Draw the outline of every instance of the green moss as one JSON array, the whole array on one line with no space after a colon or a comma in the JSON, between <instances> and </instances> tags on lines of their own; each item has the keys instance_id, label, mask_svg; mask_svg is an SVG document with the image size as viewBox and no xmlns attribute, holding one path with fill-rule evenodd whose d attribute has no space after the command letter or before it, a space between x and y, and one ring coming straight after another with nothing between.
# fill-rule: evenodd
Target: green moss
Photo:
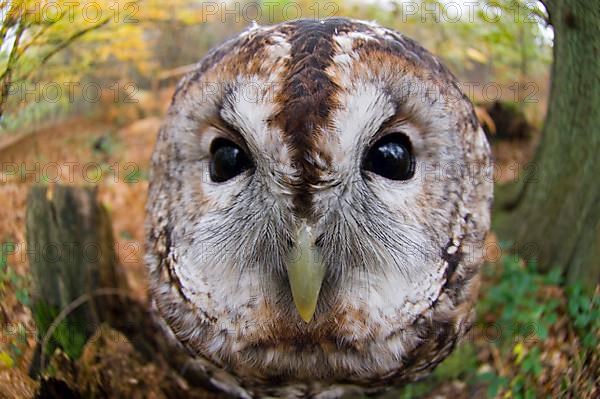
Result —
<instances>
[{"instance_id":1,"label":"green moss","mask_svg":"<svg viewBox=\"0 0 600 399\"><path fill-rule=\"evenodd\" d=\"M77 359L81 354L87 339L87 332L85 320L78 314L71 314L59 323L48 342L48 346L44 348L47 355L51 355L56 348L60 348L72 359ZM58 308L40 301L37 301L32 307L32 311L33 317L38 329L40 340L42 340L56 318L60 312Z\"/></svg>"}]
</instances>

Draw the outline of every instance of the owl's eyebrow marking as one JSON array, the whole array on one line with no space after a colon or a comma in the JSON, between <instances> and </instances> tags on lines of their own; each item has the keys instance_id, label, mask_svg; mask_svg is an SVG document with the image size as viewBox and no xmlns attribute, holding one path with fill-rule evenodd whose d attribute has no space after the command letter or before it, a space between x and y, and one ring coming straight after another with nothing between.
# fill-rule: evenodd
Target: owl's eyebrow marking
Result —
<instances>
[{"instance_id":1,"label":"owl's eyebrow marking","mask_svg":"<svg viewBox=\"0 0 600 399\"><path fill-rule=\"evenodd\" d=\"M219 112L217 114L207 118L206 121L207 125L211 126L223 133L229 137L236 141L237 144L241 145L246 148L247 147L246 140L244 136L239 129L234 126L223 118Z\"/></svg>"},{"instance_id":2,"label":"owl's eyebrow marking","mask_svg":"<svg viewBox=\"0 0 600 399\"><path fill-rule=\"evenodd\" d=\"M376 132L373 136L368 139L368 146L370 146L385 135L392 132L393 128L399 125L403 125L410 121L410 118L403 112L401 107L396 107L397 112L396 110L395 114L389 117L381 123Z\"/></svg>"},{"instance_id":3,"label":"owl's eyebrow marking","mask_svg":"<svg viewBox=\"0 0 600 399\"><path fill-rule=\"evenodd\" d=\"M379 128L379 132L387 131L391 129L391 128L395 126L400 125L407 123L410 119L403 111L401 107L396 107L397 111L396 113L385 120L381 124Z\"/></svg>"}]
</instances>

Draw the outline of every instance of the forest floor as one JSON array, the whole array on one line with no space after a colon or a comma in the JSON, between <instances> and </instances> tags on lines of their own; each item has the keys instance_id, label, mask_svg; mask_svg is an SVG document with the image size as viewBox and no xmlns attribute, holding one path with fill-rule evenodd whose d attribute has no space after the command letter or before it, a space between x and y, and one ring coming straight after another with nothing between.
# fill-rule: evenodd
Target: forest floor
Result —
<instances>
[{"instance_id":1,"label":"forest floor","mask_svg":"<svg viewBox=\"0 0 600 399\"><path fill-rule=\"evenodd\" d=\"M36 328L29 309L29 278L24 226L26 195L31 184L59 184L93 185L98 187L98 196L110 211L120 265L132 294L144 304L147 300L147 284L143 261L144 223L144 205L148 184L149 159L167 101L157 111L142 118L133 118L116 127L112 120L75 118L40 129L34 133L0 142L0 196L5 206L0 207L0 318L3 327L0 339L0 398L32 397L47 388L29 377L27 372L37 340ZM499 252L505 243L497 243L493 232L488 239L492 250L488 253L478 305L478 320L472 332L451 357L444 362L427 380L394 392L389 397L461 398L500 397L530 398L542 396L590 398L599 397L600 360L598 353L600 318L598 291L592 301L577 287L562 288L560 275L540 275L533 265ZM107 327L101 329L86 345L79 360L70 359L63 353L54 353L51 372L73 389L102 397L172 397L183 392L192 397L210 397L214 395L188 388L185 382L153 364L144 362L124 336ZM504 182L515 179L531 156L534 142L494 141L497 181ZM58 169L62 175L56 179Z\"/></svg>"}]
</instances>

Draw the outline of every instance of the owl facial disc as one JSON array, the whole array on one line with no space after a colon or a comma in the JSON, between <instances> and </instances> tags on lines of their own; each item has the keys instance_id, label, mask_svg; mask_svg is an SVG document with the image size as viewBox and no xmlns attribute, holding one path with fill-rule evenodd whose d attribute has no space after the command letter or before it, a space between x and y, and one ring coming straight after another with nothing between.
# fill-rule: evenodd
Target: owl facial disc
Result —
<instances>
[{"instance_id":1,"label":"owl facial disc","mask_svg":"<svg viewBox=\"0 0 600 399\"><path fill-rule=\"evenodd\" d=\"M297 310L302 319L308 323L313 317L316 307L321 286L325 273L325 269L321 258L314 245L314 239L312 230L304 220L297 232L295 249L292 253L288 262L287 272L294 302Z\"/></svg>"},{"instance_id":2,"label":"owl facial disc","mask_svg":"<svg viewBox=\"0 0 600 399\"><path fill-rule=\"evenodd\" d=\"M372 394L422 378L452 351L472 327L493 197L493 171L489 146L471 104L454 75L433 55L406 36L376 24L340 18L317 20L292 20L273 26L253 27L212 50L179 83L155 145L148 191L145 254L153 306L168 335L184 347L210 385L232 397L332 398Z\"/></svg>"}]
</instances>

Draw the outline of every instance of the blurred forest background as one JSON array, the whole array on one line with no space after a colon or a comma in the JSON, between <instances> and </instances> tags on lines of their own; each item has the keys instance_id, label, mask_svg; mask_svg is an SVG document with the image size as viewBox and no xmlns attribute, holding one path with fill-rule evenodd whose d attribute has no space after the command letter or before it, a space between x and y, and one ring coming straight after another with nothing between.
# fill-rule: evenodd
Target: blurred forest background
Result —
<instances>
[{"instance_id":1,"label":"blurred forest background","mask_svg":"<svg viewBox=\"0 0 600 399\"><path fill-rule=\"evenodd\" d=\"M25 234L26 196L32 184L93 185L111 217L119 268L133 295L141 301L147 301L143 248L144 203L147 191L149 158L156 135L178 79L211 48L254 23L271 24L288 19L342 16L372 20L412 37L443 60L462 83L464 92L477 104L477 113L494 148L496 182L505 183L518 179L531 159L539 139L548 104L554 35L544 6L538 1L508 0L463 2L435 1L341 1L287 0L218 2L187 0L93 1L62 1L0 0L0 208L0 397L33 397L40 389L40 381L28 374L40 337L38 317L31 312L31 280ZM598 397L598 332L600 316L597 290L592 299L581 284L565 284L564 273L538 269L535 261L526 261L506 249L510 243L490 235L477 325L471 336L428 380L395 392L389 397ZM142 360L125 338L113 330L101 329L94 342L54 336L60 354L51 353L53 364L45 373L67 383L63 388L101 397L172 397L174 392L199 397L213 397L193 390L157 366Z\"/></svg>"}]
</instances>

